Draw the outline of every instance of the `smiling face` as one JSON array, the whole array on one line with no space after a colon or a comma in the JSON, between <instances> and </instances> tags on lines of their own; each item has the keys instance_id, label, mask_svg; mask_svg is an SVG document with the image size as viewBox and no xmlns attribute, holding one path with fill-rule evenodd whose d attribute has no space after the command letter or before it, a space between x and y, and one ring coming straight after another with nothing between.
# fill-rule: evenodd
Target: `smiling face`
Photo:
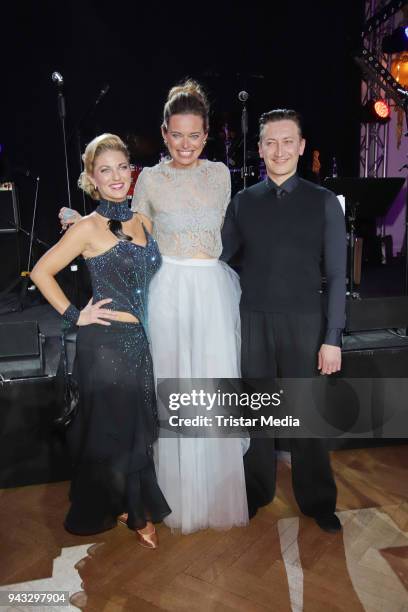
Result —
<instances>
[{"instance_id":1,"label":"smiling face","mask_svg":"<svg viewBox=\"0 0 408 612\"><path fill-rule=\"evenodd\" d=\"M187 168L196 166L205 145L207 134L204 130L202 117L194 114L176 114L171 116L168 122L167 130L162 128L163 137L166 142L172 161L174 167L179 168Z\"/></svg>"},{"instance_id":2,"label":"smiling face","mask_svg":"<svg viewBox=\"0 0 408 612\"><path fill-rule=\"evenodd\" d=\"M121 202L125 200L131 183L131 171L129 162L126 156L122 151L114 150L105 150L97 155L94 161L92 175L89 177L97 189L101 199L117 202Z\"/></svg>"},{"instance_id":3,"label":"smiling face","mask_svg":"<svg viewBox=\"0 0 408 612\"><path fill-rule=\"evenodd\" d=\"M303 155L305 147L305 140L301 137L298 126L293 120L287 119L272 121L267 123L263 126L259 143L259 154L264 160L268 176L277 184L279 185L296 173L299 156Z\"/></svg>"}]
</instances>

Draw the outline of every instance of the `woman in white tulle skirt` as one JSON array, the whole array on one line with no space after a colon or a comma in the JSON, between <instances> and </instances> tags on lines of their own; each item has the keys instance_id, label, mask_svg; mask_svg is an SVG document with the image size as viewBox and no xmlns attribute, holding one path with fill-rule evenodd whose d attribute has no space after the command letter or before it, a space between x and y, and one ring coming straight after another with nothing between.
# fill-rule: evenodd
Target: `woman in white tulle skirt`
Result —
<instances>
[{"instance_id":1,"label":"woman in white tulle skirt","mask_svg":"<svg viewBox=\"0 0 408 612\"><path fill-rule=\"evenodd\" d=\"M224 263L214 259L180 259L164 256L162 266L150 290L149 313L149 327L156 378L239 378L240 323L238 306L240 291L236 274ZM186 533L202 528L228 528L234 525L244 525L247 521L247 507L242 459L244 443L238 438L201 438L169 437L166 430L157 443L156 463L158 480L173 512L167 518L165 523Z\"/></svg>"},{"instance_id":2,"label":"woman in white tulle skirt","mask_svg":"<svg viewBox=\"0 0 408 612\"><path fill-rule=\"evenodd\" d=\"M222 249L220 231L230 196L230 176L225 164L199 159L208 135L208 102L197 83L190 81L172 89L165 106L162 133L172 159L142 171L136 184L131 208L140 213L159 245L163 258L163 264L150 286L148 319L155 378L238 378L240 374L240 323L239 308L240 290L238 277L232 269L218 259ZM245 525L248 521L248 513L243 462L245 442L238 438L203 438L169 437L165 434L159 438L156 450L156 462L158 482L172 510L165 522L172 528L188 533L209 527L219 529Z\"/></svg>"}]
</instances>

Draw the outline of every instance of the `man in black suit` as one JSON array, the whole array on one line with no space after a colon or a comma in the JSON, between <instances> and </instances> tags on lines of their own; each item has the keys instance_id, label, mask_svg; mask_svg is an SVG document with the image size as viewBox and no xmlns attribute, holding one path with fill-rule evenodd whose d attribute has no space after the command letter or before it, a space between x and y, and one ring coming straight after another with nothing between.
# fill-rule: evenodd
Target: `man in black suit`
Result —
<instances>
[{"instance_id":1,"label":"man in black suit","mask_svg":"<svg viewBox=\"0 0 408 612\"><path fill-rule=\"evenodd\" d=\"M228 260L241 249L241 267L242 377L247 378L310 378L319 374L328 375L341 370L341 334L345 319L346 240L344 216L336 196L332 192L298 177L297 170L299 156L303 154L305 146L299 114L292 110L278 109L262 115L260 121L259 152L265 163L267 179L238 193L229 204L223 229L223 259ZM324 439L290 439L293 489L299 506L304 514L314 517L320 528L330 532L340 531L341 526L335 512L337 492ZM276 468L273 438L253 438L244 459L250 515L254 515L258 507L272 501L275 492ZM323 307L321 288L321 264L323 260L326 283L327 308Z\"/></svg>"}]
</instances>

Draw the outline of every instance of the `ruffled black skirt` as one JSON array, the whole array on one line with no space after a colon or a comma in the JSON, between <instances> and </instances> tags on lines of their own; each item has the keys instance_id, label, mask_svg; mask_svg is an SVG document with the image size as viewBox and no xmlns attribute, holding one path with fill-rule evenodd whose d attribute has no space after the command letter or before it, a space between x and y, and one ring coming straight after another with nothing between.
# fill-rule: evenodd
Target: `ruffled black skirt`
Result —
<instances>
[{"instance_id":1,"label":"ruffled black skirt","mask_svg":"<svg viewBox=\"0 0 408 612\"><path fill-rule=\"evenodd\" d=\"M92 325L80 327L78 331L74 375L78 382L80 398L78 412L68 431L68 439L73 465L73 475L70 492L71 507L65 520L65 527L69 532L77 534L92 534L108 530L116 525L118 514L128 512L128 527L132 529L144 528L146 521L161 522L171 511L157 483L153 459L153 443L157 436L157 416L152 362L148 343L143 326L139 324L112 322L110 326Z\"/></svg>"}]
</instances>

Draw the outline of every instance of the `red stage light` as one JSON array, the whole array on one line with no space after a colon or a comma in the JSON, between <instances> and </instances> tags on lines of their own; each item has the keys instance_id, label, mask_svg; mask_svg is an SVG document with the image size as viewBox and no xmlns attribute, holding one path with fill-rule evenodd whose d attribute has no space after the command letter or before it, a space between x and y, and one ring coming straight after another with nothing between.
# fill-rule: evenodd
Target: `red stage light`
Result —
<instances>
[{"instance_id":1,"label":"red stage light","mask_svg":"<svg viewBox=\"0 0 408 612\"><path fill-rule=\"evenodd\" d=\"M382 97L377 99L372 99L367 102L362 109L361 120L365 123L386 123L390 121L391 115L391 109L388 103Z\"/></svg>"},{"instance_id":2,"label":"red stage light","mask_svg":"<svg viewBox=\"0 0 408 612\"><path fill-rule=\"evenodd\" d=\"M374 102L374 106L373 106L375 114L382 120L386 119L390 116L391 112L391 111L390 107L385 100L379 99Z\"/></svg>"}]
</instances>

